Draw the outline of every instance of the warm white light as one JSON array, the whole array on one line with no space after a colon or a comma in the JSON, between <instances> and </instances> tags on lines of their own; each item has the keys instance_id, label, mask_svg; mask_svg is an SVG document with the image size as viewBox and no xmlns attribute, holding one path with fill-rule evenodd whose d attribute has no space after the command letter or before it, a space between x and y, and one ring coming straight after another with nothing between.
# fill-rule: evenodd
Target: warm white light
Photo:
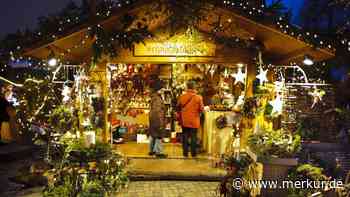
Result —
<instances>
[{"instance_id":1,"label":"warm white light","mask_svg":"<svg viewBox=\"0 0 350 197\"><path fill-rule=\"evenodd\" d=\"M58 62L56 58L51 58L51 60L50 58L48 62L49 66L53 66L52 67L57 65Z\"/></svg>"},{"instance_id":2,"label":"warm white light","mask_svg":"<svg viewBox=\"0 0 350 197\"><path fill-rule=\"evenodd\" d=\"M261 85L265 82L268 82L267 75L268 70L265 70L265 71L260 67L259 75L256 76L256 78L258 78L260 82L260 86Z\"/></svg>"},{"instance_id":3,"label":"warm white light","mask_svg":"<svg viewBox=\"0 0 350 197\"><path fill-rule=\"evenodd\" d=\"M63 102L65 102L69 101L70 98L71 88L67 86L64 86L63 91L62 89Z\"/></svg>"},{"instance_id":4,"label":"warm white light","mask_svg":"<svg viewBox=\"0 0 350 197\"><path fill-rule=\"evenodd\" d=\"M245 77L246 77L245 73L243 73L241 68L238 68L238 72L234 74L232 74L232 77L236 78L235 79L235 84L237 84L239 82L243 83L244 85L245 81Z\"/></svg>"},{"instance_id":5,"label":"warm white light","mask_svg":"<svg viewBox=\"0 0 350 197\"><path fill-rule=\"evenodd\" d=\"M237 65L240 69L241 68L244 66L242 63L238 63Z\"/></svg>"},{"instance_id":6,"label":"warm white light","mask_svg":"<svg viewBox=\"0 0 350 197\"><path fill-rule=\"evenodd\" d=\"M273 108L272 110L272 114L274 115L278 115L282 114L283 104L283 103L282 99L280 95L278 95L275 99L275 100L269 102Z\"/></svg>"},{"instance_id":7,"label":"warm white light","mask_svg":"<svg viewBox=\"0 0 350 197\"><path fill-rule=\"evenodd\" d=\"M303 61L304 64L308 66L310 66L314 64L313 60L307 56L305 56L305 59Z\"/></svg>"},{"instance_id":8,"label":"warm white light","mask_svg":"<svg viewBox=\"0 0 350 197\"><path fill-rule=\"evenodd\" d=\"M228 76L228 72L227 67L224 72L224 77L227 78Z\"/></svg>"}]
</instances>

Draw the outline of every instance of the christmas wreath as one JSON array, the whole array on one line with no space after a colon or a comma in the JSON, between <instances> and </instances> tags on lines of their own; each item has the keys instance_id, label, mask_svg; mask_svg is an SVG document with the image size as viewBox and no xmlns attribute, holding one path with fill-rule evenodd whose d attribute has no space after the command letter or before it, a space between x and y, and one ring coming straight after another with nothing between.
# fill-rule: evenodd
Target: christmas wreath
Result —
<instances>
[{"instance_id":1,"label":"christmas wreath","mask_svg":"<svg viewBox=\"0 0 350 197\"><path fill-rule=\"evenodd\" d=\"M226 116L222 115L220 115L220 116L216 118L216 126L218 129L222 129L226 127L227 125L227 120Z\"/></svg>"}]
</instances>

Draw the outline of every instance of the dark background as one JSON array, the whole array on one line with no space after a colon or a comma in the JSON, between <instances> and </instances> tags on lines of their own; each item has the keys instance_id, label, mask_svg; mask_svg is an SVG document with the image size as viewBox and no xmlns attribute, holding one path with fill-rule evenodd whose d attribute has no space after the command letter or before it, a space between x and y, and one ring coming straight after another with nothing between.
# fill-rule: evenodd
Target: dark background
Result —
<instances>
[{"instance_id":1,"label":"dark background","mask_svg":"<svg viewBox=\"0 0 350 197\"><path fill-rule=\"evenodd\" d=\"M0 37L1 37L9 33L13 33L20 29L22 30L27 28L31 29L35 28L37 22L37 18L41 16L46 16L50 14L55 14L64 7L70 0L1 0L0 17L0 24L1 28L0 33ZM299 10L303 4L304 0L283 0L286 6L293 10L293 22L297 24L299 21ZM80 6L81 0L72 0ZM273 0L267 0L267 3L271 3Z\"/></svg>"},{"instance_id":2,"label":"dark background","mask_svg":"<svg viewBox=\"0 0 350 197\"><path fill-rule=\"evenodd\" d=\"M8 33L12 33L17 31L19 29L23 29L27 28L32 29L36 26L37 18L41 16L46 16L50 14L55 14L67 5L71 0L1 0L0 13L0 24L1 28L0 33L0 38ZM81 0L72 0L80 5Z\"/></svg>"}]
</instances>

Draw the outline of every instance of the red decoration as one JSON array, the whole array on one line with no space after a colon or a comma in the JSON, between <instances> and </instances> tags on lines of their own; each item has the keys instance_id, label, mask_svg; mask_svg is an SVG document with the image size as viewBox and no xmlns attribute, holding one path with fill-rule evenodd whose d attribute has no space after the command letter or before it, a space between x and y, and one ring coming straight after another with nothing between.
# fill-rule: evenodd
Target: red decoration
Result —
<instances>
[{"instance_id":1,"label":"red decoration","mask_svg":"<svg viewBox=\"0 0 350 197\"><path fill-rule=\"evenodd\" d=\"M128 67L128 73L129 75L134 72L134 69L132 64L129 64Z\"/></svg>"}]
</instances>

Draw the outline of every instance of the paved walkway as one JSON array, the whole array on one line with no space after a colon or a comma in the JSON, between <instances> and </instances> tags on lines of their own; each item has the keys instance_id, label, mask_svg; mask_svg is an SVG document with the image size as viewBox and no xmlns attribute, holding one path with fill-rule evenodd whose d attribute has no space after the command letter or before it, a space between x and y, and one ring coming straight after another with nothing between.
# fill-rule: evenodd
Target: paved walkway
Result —
<instances>
[{"instance_id":1,"label":"paved walkway","mask_svg":"<svg viewBox=\"0 0 350 197\"><path fill-rule=\"evenodd\" d=\"M210 182L172 181L137 181L133 182L130 182L127 188L124 189L119 193L114 197L218 197L217 193L217 189L219 184L218 182ZM18 197L41 197L41 188L34 188L29 190L23 191L14 196Z\"/></svg>"},{"instance_id":2,"label":"paved walkway","mask_svg":"<svg viewBox=\"0 0 350 197\"><path fill-rule=\"evenodd\" d=\"M219 183L217 182L201 182L179 181L136 181L129 184L128 188L124 190L121 194L116 196L125 197L216 197L217 190Z\"/></svg>"}]
</instances>

